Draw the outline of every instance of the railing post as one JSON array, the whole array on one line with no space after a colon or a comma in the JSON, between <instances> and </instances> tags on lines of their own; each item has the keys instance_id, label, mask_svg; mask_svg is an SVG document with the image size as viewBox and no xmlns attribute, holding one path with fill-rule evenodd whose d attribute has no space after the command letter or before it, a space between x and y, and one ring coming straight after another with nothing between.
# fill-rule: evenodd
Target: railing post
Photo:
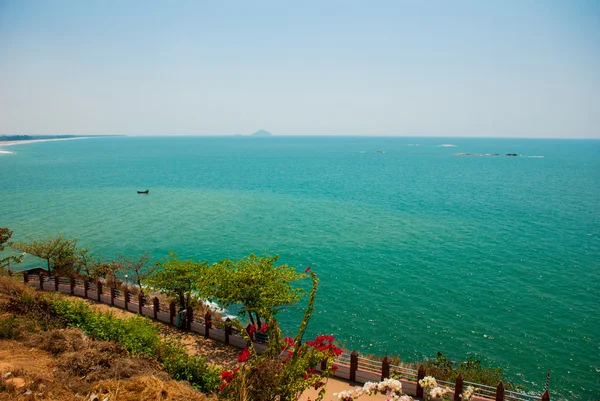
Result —
<instances>
[{"instance_id":1,"label":"railing post","mask_svg":"<svg viewBox=\"0 0 600 401\"><path fill-rule=\"evenodd\" d=\"M139 314L143 316L143 308L144 302L143 298L143 293L140 291L138 294L138 308Z\"/></svg>"},{"instance_id":2,"label":"railing post","mask_svg":"<svg viewBox=\"0 0 600 401\"><path fill-rule=\"evenodd\" d=\"M205 337L209 338L210 330L212 326L212 317L209 311L207 311L205 315Z\"/></svg>"},{"instance_id":3,"label":"railing post","mask_svg":"<svg viewBox=\"0 0 600 401\"><path fill-rule=\"evenodd\" d=\"M358 369L358 354L356 350L352 350L354 351L351 353L350 362L350 375L349 379L351 383L356 381L356 372Z\"/></svg>"},{"instance_id":4,"label":"railing post","mask_svg":"<svg viewBox=\"0 0 600 401\"><path fill-rule=\"evenodd\" d=\"M381 381L382 381L390 376L390 362L388 357L387 356L383 359L382 363L381 374Z\"/></svg>"},{"instance_id":5,"label":"railing post","mask_svg":"<svg viewBox=\"0 0 600 401\"><path fill-rule=\"evenodd\" d=\"M101 281L98 281L97 284L97 301L100 302L102 301L101 297L103 288L102 285Z\"/></svg>"},{"instance_id":6,"label":"railing post","mask_svg":"<svg viewBox=\"0 0 600 401\"><path fill-rule=\"evenodd\" d=\"M550 401L550 398L548 390L545 390L545 391L542 396L541 400L544 401Z\"/></svg>"},{"instance_id":7,"label":"railing post","mask_svg":"<svg viewBox=\"0 0 600 401\"><path fill-rule=\"evenodd\" d=\"M230 337L232 330L231 323L231 319L228 317L225 321L225 344L229 345L230 343Z\"/></svg>"},{"instance_id":8,"label":"railing post","mask_svg":"<svg viewBox=\"0 0 600 401\"><path fill-rule=\"evenodd\" d=\"M111 305L112 306L114 306L114 301L116 293L116 291L115 287L111 287L110 291Z\"/></svg>"},{"instance_id":9,"label":"railing post","mask_svg":"<svg viewBox=\"0 0 600 401\"><path fill-rule=\"evenodd\" d=\"M159 301L157 297L154 297L153 302L153 315L155 320L158 320L158 316L157 316L159 308Z\"/></svg>"},{"instance_id":10,"label":"railing post","mask_svg":"<svg viewBox=\"0 0 600 401\"><path fill-rule=\"evenodd\" d=\"M44 277L40 272L39 277L39 286L40 290L43 290L44 289L43 285L44 279L43 277Z\"/></svg>"},{"instance_id":11,"label":"railing post","mask_svg":"<svg viewBox=\"0 0 600 401\"><path fill-rule=\"evenodd\" d=\"M59 285L60 281L58 280L60 280L59 276L56 276L54 277L55 281L55 291L59 291Z\"/></svg>"},{"instance_id":12,"label":"railing post","mask_svg":"<svg viewBox=\"0 0 600 401\"><path fill-rule=\"evenodd\" d=\"M459 373L459 374L456 378L455 386L454 399L456 401L460 401L463 390L464 383L463 382L463 378L461 373Z\"/></svg>"},{"instance_id":13,"label":"railing post","mask_svg":"<svg viewBox=\"0 0 600 401\"><path fill-rule=\"evenodd\" d=\"M75 279L72 275L70 278L70 294L73 295L74 295L75 281Z\"/></svg>"},{"instance_id":14,"label":"railing post","mask_svg":"<svg viewBox=\"0 0 600 401\"><path fill-rule=\"evenodd\" d=\"M188 307L187 312L186 326L187 330L191 330L191 324L193 320L193 309L190 305L190 307Z\"/></svg>"},{"instance_id":15,"label":"railing post","mask_svg":"<svg viewBox=\"0 0 600 401\"><path fill-rule=\"evenodd\" d=\"M88 290L89 284L88 286L89 282L86 280L84 280L84 296L87 300L88 296Z\"/></svg>"},{"instance_id":16,"label":"railing post","mask_svg":"<svg viewBox=\"0 0 600 401\"><path fill-rule=\"evenodd\" d=\"M253 325L249 323L246 328L246 332L251 341L254 341L254 329Z\"/></svg>"},{"instance_id":17,"label":"railing post","mask_svg":"<svg viewBox=\"0 0 600 401\"><path fill-rule=\"evenodd\" d=\"M496 396L495 400L498 401L504 401L504 394L505 390L504 389L504 385L502 381L500 381L497 387L496 392Z\"/></svg>"},{"instance_id":18,"label":"railing post","mask_svg":"<svg viewBox=\"0 0 600 401\"><path fill-rule=\"evenodd\" d=\"M420 386L419 381L425 377L425 369L423 365L420 365L418 371L417 384L416 397L418 397L422 398L423 396L423 388Z\"/></svg>"},{"instance_id":19,"label":"railing post","mask_svg":"<svg viewBox=\"0 0 600 401\"><path fill-rule=\"evenodd\" d=\"M126 286L123 292L124 292L124 302L125 310L128 311L129 295L129 291L127 287Z\"/></svg>"},{"instance_id":20,"label":"railing post","mask_svg":"<svg viewBox=\"0 0 600 401\"><path fill-rule=\"evenodd\" d=\"M26 272L24 272L23 275L23 279L25 284L27 284L29 281L28 273Z\"/></svg>"},{"instance_id":21,"label":"railing post","mask_svg":"<svg viewBox=\"0 0 600 401\"><path fill-rule=\"evenodd\" d=\"M174 323L174 317L176 313L176 307L174 302L171 302L169 306L169 321L170 325L173 325Z\"/></svg>"}]
</instances>

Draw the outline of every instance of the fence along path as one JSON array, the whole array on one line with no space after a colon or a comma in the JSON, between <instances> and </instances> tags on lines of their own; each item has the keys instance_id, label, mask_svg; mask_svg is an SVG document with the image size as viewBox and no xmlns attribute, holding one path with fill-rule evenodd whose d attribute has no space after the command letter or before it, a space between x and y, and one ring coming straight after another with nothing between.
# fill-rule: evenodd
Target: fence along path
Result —
<instances>
[{"instance_id":1,"label":"fence along path","mask_svg":"<svg viewBox=\"0 0 600 401\"><path fill-rule=\"evenodd\" d=\"M44 291L56 291L89 299L133 312L167 324L173 325L177 322L176 305L160 303L157 297L150 299L140 294L134 296L127 291L114 288L104 288L102 282L94 283L69 277L34 275L24 273L24 283ZM394 373L400 376L404 393L412 396L423 397L423 389L417 381L425 377L425 370L422 364L418 370L391 364L388 357L378 361L361 357L354 350L351 354L345 353L336 358L334 364L338 368L333 376L355 383L363 384L369 381L379 382ZM551 401L547 387L541 396L516 392L504 389L504 385L501 381L496 388L466 381L459 375L454 383L437 380L437 382L451 389L454 393L453 400L461 401L460 394L468 385L477 388L473 401ZM229 318L224 321L212 316L209 311L205 315L195 314L191 307L187 311L186 325L185 329L239 348L244 348L246 343L243 337L234 329L226 323ZM255 348L260 354L266 347L265 343L254 341ZM316 370L325 368L322 363Z\"/></svg>"}]
</instances>

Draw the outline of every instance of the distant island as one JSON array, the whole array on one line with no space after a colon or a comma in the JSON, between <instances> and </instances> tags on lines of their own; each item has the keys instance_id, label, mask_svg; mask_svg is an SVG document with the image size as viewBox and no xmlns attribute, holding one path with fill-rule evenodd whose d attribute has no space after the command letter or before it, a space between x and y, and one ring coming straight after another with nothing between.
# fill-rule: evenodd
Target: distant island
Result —
<instances>
[{"instance_id":1,"label":"distant island","mask_svg":"<svg viewBox=\"0 0 600 401\"><path fill-rule=\"evenodd\" d=\"M273 135L269 132L265 130L260 130L250 135L253 136L260 136L262 137L271 136Z\"/></svg>"}]
</instances>

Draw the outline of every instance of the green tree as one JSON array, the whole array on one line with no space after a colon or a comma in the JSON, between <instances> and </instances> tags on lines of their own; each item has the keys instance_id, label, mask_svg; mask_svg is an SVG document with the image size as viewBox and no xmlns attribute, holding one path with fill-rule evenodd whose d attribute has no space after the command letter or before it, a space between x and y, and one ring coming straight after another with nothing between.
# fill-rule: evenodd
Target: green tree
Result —
<instances>
[{"instance_id":1,"label":"green tree","mask_svg":"<svg viewBox=\"0 0 600 401\"><path fill-rule=\"evenodd\" d=\"M117 255L118 261L122 267L123 271L131 271L134 275L134 279L138 286L141 292L143 291L142 286L142 282L152 274L157 267L156 265L147 266L150 261L150 256L148 252L147 252L139 256L133 257L126 257L121 254Z\"/></svg>"},{"instance_id":2,"label":"green tree","mask_svg":"<svg viewBox=\"0 0 600 401\"><path fill-rule=\"evenodd\" d=\"M159 290L161 293L173 298L177 298L181 308L188 308L191 304L199 299L210 299L213 294L213 290L215 281L215 269L205 261L201 262L192 260L179 260L178 256L175 252L171 251L168 257L158 262L157 268L147 279L147 284Z\"/></svg>"},{"instance_id":3,"label":"green tree","mask_svg":"<svg viewBox=\"0 0 600 401\"><path fill-rule=\"evenodd\" d=\"M51 273L53 268L59 273L69 274L73 273L76 261L77 239L68 239L61 237L54 237L50 236L42 239L32 239L28 242L16 242L8 244L13 248L31 254L47 261L48 272Z\"/></svg>"},{"instance_id":4,"label":"green tree","mask_svg":"<svg viewBox=\"0 0 600 401\"><path fill-rule=\"evenodd\" d=\"M281 331L275 318L269 320L266 330L269 334L269 340L266 350L259 355L250 338L245 335L247 346L238 357L238 361L242 363L238 368L222 373L222 383L219 390L219 400L228 401L245 401L250 400L273 401L288 401L297 400L304 391L310 387L321 390L315 400L322 400L325 394L326 379L334 374L333 364L335 357L341 354L342 350L334 344L334 337L326 335L317 336L314 340L303 342L304 335L313 310L318 284L318 277L311 272L312 288L304 315L295 338L281 338ZM319 374L315 373L314 366L325 361L325 369ZM241 334L246 332L236 319L232 324L236 326Z\"/></svg>"},{"instance_id":5,"label":"green tree","mask_svg":"<svg viewBox=\"0 0 600 401\"><path fill-rule=\"evenodd\" d=\"M0 259L0 271L6 269L4 268L9 267L11 263L21 263L24 254L20 256L8 256ZM0 228L0 252L6 248L6 244L11 238L13 233L10 229L6 228Z\"/></svg>"},{"instance_id":6,"label":"green tree","mask_svg":"<svg viewBox=\"0 0 600 401\"><path fill-rule=\"evenodd\" d=\"M241 305L240 315L248 314L252 324L262 325L262 320L271 320L283 306L298 302L305 291L301 288L292 287L293 282L306 278L306 274L300 274L292 267L286 264L275 266L279 255L260 257L250 254L249 256L233 262L227 259L223 260L217 264L219 273L215 296L221 306L226 307L237 305Z\"/></svg>"}]
</instances>

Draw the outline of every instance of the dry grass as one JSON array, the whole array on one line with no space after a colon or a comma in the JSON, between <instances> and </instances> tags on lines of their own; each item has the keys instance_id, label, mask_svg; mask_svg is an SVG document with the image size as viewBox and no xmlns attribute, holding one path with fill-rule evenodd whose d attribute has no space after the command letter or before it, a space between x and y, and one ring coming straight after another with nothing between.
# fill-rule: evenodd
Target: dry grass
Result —
<instances>
[{"instance_id":1,"label":"dry grass","mask_svg":"<svg viewBox=\"0 0 600 401\"><path fill-rule=\"evenodd\" d=\"M61 401L74 400L88 400L90 393L96 393L100 399L119 400L215 400L193 389L189 384L171 379L162 369L156 360L147 357L133 356L117 344L108 342L94 341L77 329L59 329L43 331L33 323L33 320L2 313L0 320L15 319L10 323L19 329L19 335L13 340L0 340L0 400L36 400L40 399ZM13 297L22 299L23 294L33 296L37 291L8 277L0 277L0 303L5 309ZM13 374L6 379L1 379L7 371Z\"/></svg>"},{"instance_id":2,"label":"dry grass","mask_svg":"<svg viewBox=\"0 0 600 401\"><path fill-rule=\"evenodd\" d=\"M98 395L100 399L108 396L110 400L129 401L136 401L140 400L157 401L183 401L187 400L194 401L216 400L216 398L210 398L194 390L184 383L168 380L151 375L138 375L129 380L106 380L97 382L92 388L92 391Z\"/></svg>"}]
</instances>

